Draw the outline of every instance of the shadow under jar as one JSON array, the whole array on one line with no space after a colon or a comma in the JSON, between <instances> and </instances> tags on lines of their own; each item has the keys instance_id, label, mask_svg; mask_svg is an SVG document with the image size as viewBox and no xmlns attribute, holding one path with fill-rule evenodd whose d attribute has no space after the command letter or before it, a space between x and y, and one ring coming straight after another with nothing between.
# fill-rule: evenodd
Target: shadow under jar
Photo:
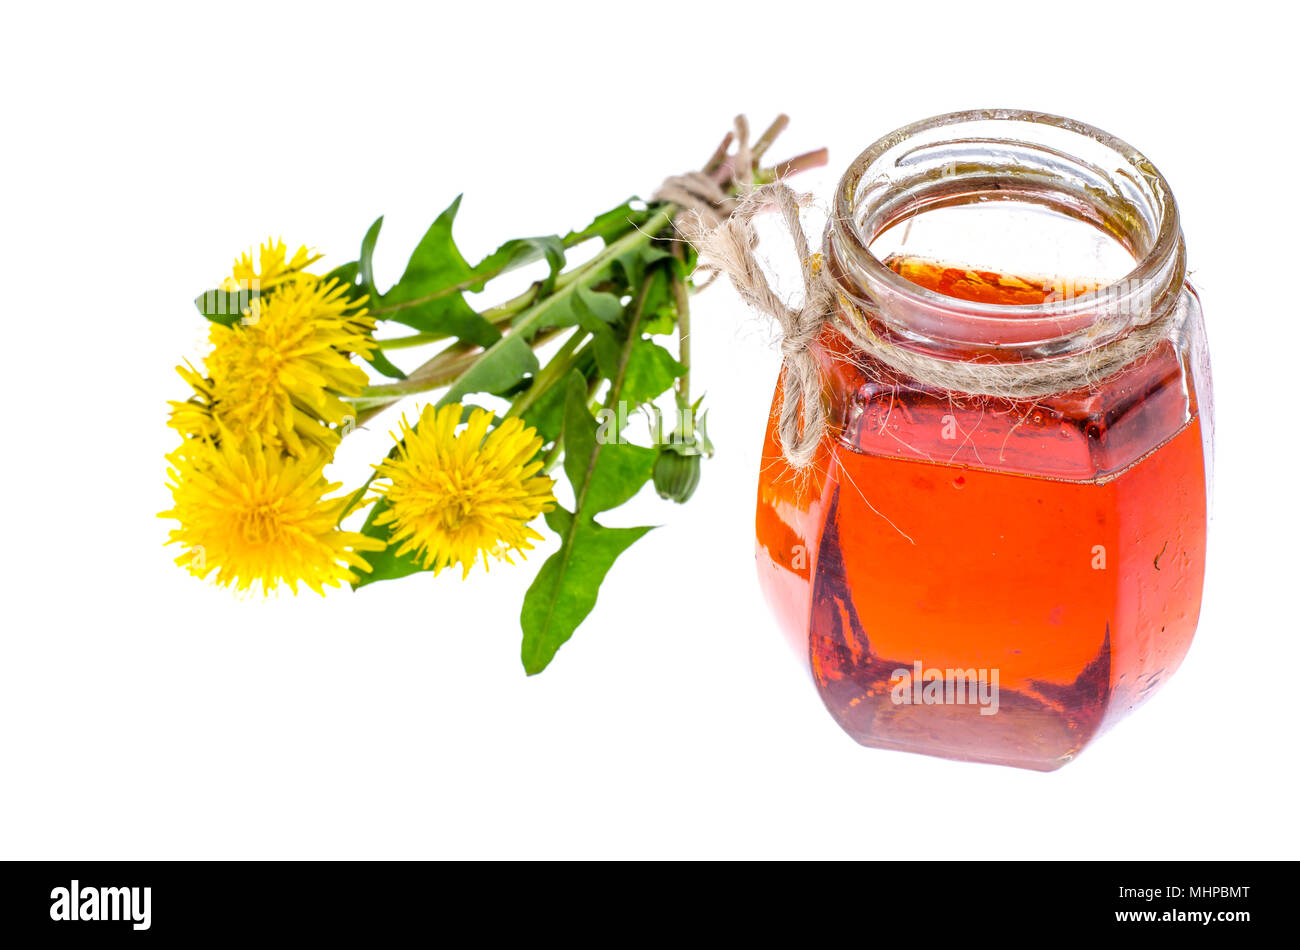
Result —
<instances>
[{"instance_id":1,"label":"shadow under jar","mask_svg":"<svg viewBox=\"0 0 1300 950\"><path fill-rule=\"evenodd\" d=\"M1003 109L945 115L908 126L875 143L852 164L839 186L821 260L838 292L841 317L901 351L984 373L1006 367L1015 381L1096 355L1096 372L1068 387L1012 396L980 394L925 382L856 346L829 321L816 346L831 424L810 467L796 470L783 457L776 426L779 382L765 441L756 516L760 583L837 723L863 745L1042 770L1060 768L1100 732L1140 704L1177 668L1189 647L1198 618L1203 579L1212 431L1210 376L1199 301L1185 278L1185 255L1176 206L1165 180L1137 150L1097 129L1056 116ZM1117 366L1114 359L1145 325L1155 344Z\"/></svg>"}]
</instances>

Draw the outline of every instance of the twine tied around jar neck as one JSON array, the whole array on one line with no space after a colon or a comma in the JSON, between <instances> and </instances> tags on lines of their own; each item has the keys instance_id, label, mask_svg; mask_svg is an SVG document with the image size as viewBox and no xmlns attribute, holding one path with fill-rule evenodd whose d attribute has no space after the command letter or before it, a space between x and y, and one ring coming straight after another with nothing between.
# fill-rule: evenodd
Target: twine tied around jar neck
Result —
<instances>
[{"instance_id":1,"label":"twine tied around jar neck","mask_svg":"<svg viewBox=\"0 0 1300 950\"><path fill-rule=\"evenodd\" d=\"M856 305L843 294L822 264L822 255L812 253L800 220L800 206L810 200L780 181L747 189L739 199L728 200L729 216L722 220L716 204L707 204L701 194L677 220L679 232L698 250L701 266L726 274L743 300L775 321L781 333L783 399L777 427L785 459L799 469L811 463L828 425L820 366L811 348L828 322L858 349L922 385L958 393L1021 400L1090 387L1152 351L1158 343L1169 336L1181 318L1180 293L1165 294L1143 313L1107 312L1099 315L1083 335L1081 352L1028 362L997 363L943 359L894 343L875 331ZM758 242L753 220L759 212L774 205L780 213L800 259L804 289L803 303L792 308L774 291L754 252ZM1185 265L1180 247L1177 280L1172 286L1181 289ZM1108 341L1091 346L1089 340Z\"/></svg>"},{"instance_id":2,"label":"twine tied around jar neck","mask_svg":"<svg viewBox=\"0 0 1300 950\"><path fill-rule=\"evenodd\" d=\"M808 242L798 218L798 199L781 178L771 184L754 186L755 151L750 147L748 121L741 114L734 119L734 131L724 141L713 163L715 171L695 171L666 178L651 200L671 202L683 210L673 219L677 232L701 253L697 270L710 274L698 287L708 286L719 273L726 273L746 302L775 319L782 331L784 397L780 428L783 450L792 463L802 467L810 462L826 426L826 412L820 397L804 399L804 394L820 394L820 370L810 348L832 310L833 298L829 283L817 279L818 263L809 252ZM751 219L776 197L804 268L805 302L796 312L774 293L754 255L758 241ZM775 133L784 127L785 116L781 116L761 139L756 152L760 154ZM718 161L734 140L735 151L725 162Z\"/></svg>"}]
</instances>

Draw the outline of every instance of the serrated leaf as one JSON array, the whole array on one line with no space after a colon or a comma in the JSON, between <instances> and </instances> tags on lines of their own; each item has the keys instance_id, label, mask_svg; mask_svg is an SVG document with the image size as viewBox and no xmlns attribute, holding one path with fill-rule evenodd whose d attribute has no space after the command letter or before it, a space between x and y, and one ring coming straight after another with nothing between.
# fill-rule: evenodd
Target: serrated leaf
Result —
<instances>
[{"instance_id":1,"label":"serrated leaf","mask_svg":"<svg viewBox=\"0 0 1300 950\"><path fill-rule=\"evenodd\" d=\"M423 332L441 334L480 346L489 346L501 337L500 332L468 304L458 292L450 296L437 298L398 310L390 318Z\"/></svg>"},{"instance_id":2,"label":"serrated leaf","mask_svg":"<svg viewBox=\"0 0 1300 950\"><path fill-rule=\"evenodd\" d=\"M564 467L577 503L578 514L589 518L599 513L621 505L635 495L650 476L656 454L654 450L631 444L614 441L603 444L597 439L598 425L587 407L587 383L576 374L571 374L566 383L566 397L564 417Z\"/></svg>"},{"instance_id":3,"label":"serrated leaf","mask_svg":"<svg viewBox=\"0 0 1300 950\"><path fill-rule=\"evenodd\" d=\"M524 636L521 657L527 675L533 675L542 671L595 606L599 587L618 556L652 527L608 528L591 521L576 521L568 511L558 507L546 515L547 524L566 540L566 548L547 559L525 596L521 614Z\"/></svg>"},{"instance_id":4,"label":"serrated leaf","mask_svg":"<svg viewBox=\"0 0 1300 950\"><path fill-rule=\"evenodd\" d=\"M459 378L439 401L439 405L445 405L459 401L465 395L472 393L497 393L510 388L530 374L536 374L540 368L538 358L524 338L516 332L500 338L477 359L466 373Z\"/></svg>"},{"instance_id":5,"label":"serrated leaf","mask_svg":"<svg viewBox=\"0 0 1300 950\"><path fill-rule=\"evenodd\" d=\"M516 327L527 321L537 330L544 326L559 328L580 325L589 330L603 326L607 323L617 319L623 308L617 296L607 292L595 292L581 285L573 285L543 298L535 305L517 315L514 322Z\"/></svg>"},{"instance_id":6,"label":"serrated leaf","mask_svg":"<svg viewBox=\"0 0 1300 950\"><path fill-rule=\"evenodd\" d=\"M638 405L652 400L669 389L685 369L664 347L642 337L633 346L629 355L622 391L624 400L631 405Z\"/></svg>"},{"instance_id":7,"label":"serrated leaf","mask_svg":"<svg viewBox=\"0 0 1300 950\"><path fill-rule=\"evenodd\" d=\"M618 366L621 360L621 345L611 331L605 331L598 334L593 335L592 346L598 369L604 378L612 380L616 377Z\"/></svg>"},{"instance_id":8,"label":"serrated leaf","mask_svg":"<svg viewBox=\"0 0 1300 950\"><path fill-rule=\"evenodd\" d=\"M676 303L672 295L670 282L666 273L662 268L655 271L643 301L641 328L643 332L653 335L670 333L674 328L677 320Z\"/></svg>"},{"instance_id":9,"label":"serrated leaf","mask_svg":"<svg viewBox=\"0 0 1300 950\"><path fill-rule=\"evenodd\" d=\"M454 221L464 195L457 197L432 223L411 254L401 280L388 292L400 299L411 299L455 287L465 283L473 277L473 269L463 257L455 243L452 232Z\"/></svg>"},{"instance_id":10,"label":"serrated leaf","mask_svg":"<svg viewBox=\"0 0 1300 950\"><path fill-rule=\"evenodd\" d=\"M375 582L403 577L425 570L410 552L399 557L396 552L400 545L390 544L386 549L376 552L367 552L363 555L372 568L370 572L357 571L358 582L353 585L354 589L369 585ZM390 524L379 526L374 524L375 519L389 509L386 499L381 498L372 506L360 533L389 542Z\"/></svg>"},{"instance_id":11,"label":"serrated leaf","mask_svg":"<svg viewBox=\"0 0 1300 950\"><path fill-rule=\"evenodd\" d=\"M382 215L371 226L363 240L359 260L345 263L326 274L322 279L327 284L334 280L348 289L348 299L357 300L365 296L372 302L376 299L373 283L372 262L374 248L383 220ZM389 360L382 350L375 349L368 362L378 372L392 379L405 379L407 374Z\"/></svg>"},{"instance_id":12,"label":"serrated leaf","mask_svg":"<svg viewBox=\"0 0 1300 950\"><path fill-rule=\"evenodd\" d=\"M492 345L500 336L499 331L472 308L463 298L462 291L474 285L476 278L474 270L462 256L453 239L452 226L461 200L460 196L434 221L411 255L401 279L380 298L375 308L378 316L405 324L423 332L447 334L484 347Z\"/></svg>"},{"instance_id":13,"label":"serrated leaf","mask_svg":"<svg viewBox=\"0 0 1300 950\"><path fill-rule=\"evenodd\" d=\"M675 307L669 305L653 310L646 308L640 324L641 331L648 335L663 335L672 333L676 325L676 314Z\"/></svg>"},{"instance_id":14,"label":"serrated leaf","mask_svg":"<svg viewBox=\"0 0 1300 950\"><path fill-rule=\"evenodd\" d=\"M597 425L587 406L587 381L576 371L566 380L564 420L565 473L573 489L576 509L572 514L558 507L546 516L549 525L561 535L561 547L544 564L525 597L521 618L524 636L520 653L528 675L542 671L594 606L598 589L617 556L649 529L645 527L620 529L607 528L595 522L594 515L627 502L651 478L656 451L616 441L603 445L597 438Z\"/></svg>"},{"instance_id":15,"label":"serrated leaf","mask_svg":"<svg viewBox=\"0 0 1300 950\"><path fill-rule=\"evenodd\" d=\"M610 325L617 322L624 309L618 297L608 292L595 292L580 287L570 299L573 314L572 321L593 335L593 343L596 353L597 366L606 377L613 375L608 367L617 366L618 345Z\"/></svg>"},{"instance_id":16,"label":"serrated leaf","mask_svg":"<svg viewBox=\"0 0 1300 950\"><path fill-rule=\"evenodd\" d=\"M612 327L623 314L624 308L619 298L610 293L593 293L589 291L579 291L575 309L578 314L578 324L592 335L592 347L597 367L602 375L608 379L616 377L621 357L621 346Z\"/></svg>"},{"instance_id":17,"label":"serrated leaf","mask_svg":"<svg viewBox=\"0 0 1300 950\"><path fill-rule=\"evenodd\" d=\"M628 287L640 287L645 277L647 268L652 264L671 257L671 252L654 243L647 243L614 258L610 265L610 270ZM656 275L656 280L660 280L663 275Z\"/></svg>"},{"instance_id":18,"label":"serrated leaf","mask_svg":"<svg viewBox=\"0 0 1300 950\"><path fill-rule=\"evenodd\" d=\"M566 263L564 242L559 236L546 236L515 239L507 242L478 264L473 270L480 280L469 289L481 291L487 280L535 261L545 259L549 269L548 275L541 283L540 293L545 294L552 290L556 279Z\"/></svg>"},{"instance_id":19,"label":"serrated leaf","mask_svg":"<svg viewBox=\"0 0 1300 950\"><path fill-rule=\"evenodd\" d=\"M381 215L373 223L363 238L359 258L357 262L357 273L361 286L365 293L375 300L380 299L375 285L373 269L373 255L377 241L384 219Z\"/></svg>"},{"instance_id":20,"label":"serrated leaf","mask_svg":"<svg viewBox=\"0 0 1300 950\"><path fill-rule=\"evenodd\" d=\"M600 324L612 324L618 321L624 308L618 296L612 293L592 291L585 287L579 287L574 297L574 306L578 313L579 323L585 328L589 329Z\"/></svg>"},{"instance_id":21,"label":"serrated leaf","mask_svg":"<svg viewBox=\"0 0 1300 950\"><path fill-rule=\"evenodd\" d=\"M336 281L349 289L349 299L356 299L366 293L358 286L359 262L351 261L338 266L326 274L322 279L327 284L331 281Z\"/></svg>"},{"instance_id":22,"label":"serrated leaf","mask_svg":"<svg viewBox=\"0 0 1300 950\"><path fill-rule=\"evenodd\" d=\"M549 444L559 437L563 427L563 414L565 402L565 388L561 386L553 386L523 413L523 418L526 424L535 429L545 444Z\"/></svg>"},{"instance_id":23,"label":"serrated leaf","mask_svg":"<svg viewBox=\"0 0 1300 950\"><path fill-rule=\"evenodd\" d=\"M637 199L630 199L626 202L599 215L586 227L578 231L572 231L563 238L563 242L569 248L593 238L599 238L606 244L632 227L644 222L651 215L647 207L639 210L633 208L631 202Z\"/></svg>"}]
</instances>

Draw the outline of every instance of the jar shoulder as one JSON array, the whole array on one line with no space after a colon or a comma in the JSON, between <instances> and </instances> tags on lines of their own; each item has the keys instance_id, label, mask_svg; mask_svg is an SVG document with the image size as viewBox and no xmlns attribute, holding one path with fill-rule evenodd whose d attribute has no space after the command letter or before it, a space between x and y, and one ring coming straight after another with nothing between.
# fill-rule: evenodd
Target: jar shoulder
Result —
<instances>
[{"instance_id":1,"label":"jar shoulder","mask_svg":"<svg viewBox=\"0 0 1300 950\"><path fill-rule=\"evenodd\" d=\"M1076 480L1092 480L1114 476L1169 441L1201 415L1212 417L1211 379L1202 312L1194 291L1189 286L1179 302L1180 314L1167 338L1121 371L1084 388L1029 400L959 394L923 385L862 354L827 348L824 357L831 415L842 445L854 451L872 455L968 466L993 471ZM1212 433L1212 418L1201 423ZM1206 436L1206 455L1210 452L1211 436Z\"/></svg>"}]
</instances>

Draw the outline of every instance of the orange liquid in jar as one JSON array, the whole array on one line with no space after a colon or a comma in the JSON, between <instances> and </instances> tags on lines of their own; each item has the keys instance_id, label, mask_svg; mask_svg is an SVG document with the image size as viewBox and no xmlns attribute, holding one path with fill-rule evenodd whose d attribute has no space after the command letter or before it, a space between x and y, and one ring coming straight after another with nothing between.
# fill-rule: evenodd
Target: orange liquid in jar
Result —
<instances>
[{"instance_id":1,"label":"orange liquid in jar","mask_svg":"<svg viewBox=\"0 0 1300 950\"><path fill-rule=\"evenodd\" d=\"M1169 343L1092 389L1027 401L966 397L923 388L859 353L846 361L847 344L830 330L823 337L830 386L840 401L838 428L805 472L784 462L773 423L768 426L760 484L757 522L759 577L784 629L807 656L818 691L833 717L854 738L865 745L1048 770L1068 762L1097 732L1136 706L1181 663L1196 627L1204 566L1206 491L1201 427L1186 357ZM1055 291L1049 282L898 257L887 262L897 273L922 286L957 298L995 303L1041 303ZM989 687L996 670L996 714L970 702L898 702L900 671L916 672L971 671Z\"/></svg>"}]
</instances>

